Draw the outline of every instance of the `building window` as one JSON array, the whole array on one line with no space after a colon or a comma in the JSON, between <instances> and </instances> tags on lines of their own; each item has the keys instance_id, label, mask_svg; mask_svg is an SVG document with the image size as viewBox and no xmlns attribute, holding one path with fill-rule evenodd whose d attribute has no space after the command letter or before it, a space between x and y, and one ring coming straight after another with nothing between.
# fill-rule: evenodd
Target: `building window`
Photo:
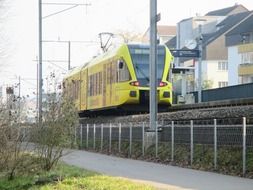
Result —
<instances>
[{"instance_id":1,"label":"building window","mask_svg":"<svg viewBox=\"0 0 253 190\"><path fill-rule=\"evenodd\" d=\"M218 82L219 89L220 88L228 86L228 82L226 81L222 81Z\"/></svg>"},{"instance_id":2,"label":"building window","mask_svg":"<svg viewBox=\"0 0 253 190\"><path fill-rule=\"evenodd\" d=\"M246 53L242 53L241 56L241 63L244 64L253 64L253 52L244 52Z\"/></svg>"},{"instance_id":3,"label":"building window","mask_svg":"<svg viewBox=\"0 0 253 190\"><path fill-rule=\"evenodd\" d=\"M227 71L228 69L228 62L226 61L222 61L218 62L218 70L221 71Z\"/></svg>"}]
</instances>

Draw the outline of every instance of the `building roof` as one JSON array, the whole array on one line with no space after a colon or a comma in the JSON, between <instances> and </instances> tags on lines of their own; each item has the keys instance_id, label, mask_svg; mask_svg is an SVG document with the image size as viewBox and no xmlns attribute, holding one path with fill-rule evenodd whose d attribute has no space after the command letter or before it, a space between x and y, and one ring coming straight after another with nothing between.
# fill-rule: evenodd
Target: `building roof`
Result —
<instances>
[{"instance_id":1,"label":"building roof","mask_svg":"<svg viewBox=\"0 0 253 190\"><path fill-rule=\"evenodd\" d=\"M158 35L163 36L175 36L176 34L176 26L160 25L157 26L157 31Z\"/></svg>"},{"instance_id":2,"label":"building roof","mask_svg":"<svg viewBox=\"0 0 253 190\"><path fill-rule=\"evenodd\" d=\"M210 44L213 41L219 37L223 34L227 32L234 26L238 24L244 19L252 13L250 12L241 12L243 13L234 14L229 16L217 25L218 30L216 32L208 34L203 35L203 44L206 45Z\"/></svg>"},{"instance_id":3,"label":"building roof","mask_svg":"<svg viewBox=\"0 0 253 190\"><path fill-rule=\"evenodd\" d=\"M241 34L246 33L253 32L253 10L251 13L251 16L250 16L244 21L237 26L232 30L225 35L228 36L237 34Z\"/></svg>"},{"instance_id":4,"label":"building roof","mask_svg":"<svg viewBox=\"0 0 253 190\"><path fill-rule=\"evenodd\" d=\"M243 10L248 11L243 5L235 4L234 6L221 9L213 11L208 12L206 15L207 16L226 16L230 14L228 13L230 13L234 10L238 8L242 8Z\"/></svg>"},{"instance_id":5,"label":"building roof","mask_svg":"<svg viewBox=\"0 0 253 190\"><path fill-rule=\"evenodd\" d=\"M170 49L176 49L177 39L177 37L175 36L167 42L164 44Z\"/></svg>"}]
</instances>

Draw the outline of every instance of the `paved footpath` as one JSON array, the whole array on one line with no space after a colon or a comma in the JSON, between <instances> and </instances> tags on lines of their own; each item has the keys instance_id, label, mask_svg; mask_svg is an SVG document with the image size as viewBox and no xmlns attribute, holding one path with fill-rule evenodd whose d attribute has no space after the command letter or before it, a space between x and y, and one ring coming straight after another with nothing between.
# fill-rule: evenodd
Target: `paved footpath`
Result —
<instances>
[{"instance_id":1,"label":"paved footpath","mask_svg":"<svg viewBox=\"0 0 253 190\"><path fill-rule=\"evenodd\" d=\"M131 180L143 182L147 184L150 184L162 190L168 189L166 190L253 190L253 180L237 177L229 176L208 172L199 171L195 170L165 165L147 162L129 159L120 158L112 156L105 155L97 153L93 153L85 151L71 150L71 153L63 157L63 161L69 164L108 175L121 177L130 179Z\"/></svg>"}]
</instances>

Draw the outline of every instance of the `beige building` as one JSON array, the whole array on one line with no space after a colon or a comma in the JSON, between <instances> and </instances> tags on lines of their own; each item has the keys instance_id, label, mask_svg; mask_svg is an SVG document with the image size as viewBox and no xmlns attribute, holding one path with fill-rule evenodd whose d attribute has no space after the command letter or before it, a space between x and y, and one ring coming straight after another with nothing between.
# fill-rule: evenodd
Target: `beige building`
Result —
<instances>
[{"instance_id":1,"label":"beige building","mask_svg":"<svg viewBox=\"0 0 253 190\"><path fill-rule=\"evenodd\" d=\"M250 13L244 6L240 5L234 5L234 6L214 11L209 12L204 16L199 16L186 19L179 22L177 28L178 28L177 37L166 43L169 48L182 49L187 49L188 43L195 40L197 45L200 39L202 40L202 84L202 88L214 88L223 87L228 85L228 49L225 43L226 39L225 35L235 28L241 23L249 17ZM177 66L189 66L195 68L195 72L194 83L197 84L198 78L198 58L194 59L180 59L174 64ZM190 47L194 49L198 49L198 45ZM195 89L197 89L197 85L195 85Z\"/></svg>"},{"instance_id":2,"label":"beige building","mask_svg":"<svg viewBox=\"0 0 253 190\"><path fill-rule=\"evenodd\" d=\"M228 75L229 81L229 85L235 85L239 84L252 83L253 81L253 23L253 12L250 12L249 16L242 22L236 27L232 30L226 35L226 44L228 48L228 54L229 70Z\"/></svg>"},{"instance_id":3,"label":"beige building","mask_svg":"<svg viewBox=\"0 0 253 190\"><path fill-rule=\"evenodd\" d=\"M157 33L160 45L161 44L165 44L166 42L170 40L175 36L176 36L176 26L160 25L158 25L157 28ZM143 38L142 42L145 43L149 42L149 36L150 30L148 29L143 36Z\"/></svg>"}]
</instances>

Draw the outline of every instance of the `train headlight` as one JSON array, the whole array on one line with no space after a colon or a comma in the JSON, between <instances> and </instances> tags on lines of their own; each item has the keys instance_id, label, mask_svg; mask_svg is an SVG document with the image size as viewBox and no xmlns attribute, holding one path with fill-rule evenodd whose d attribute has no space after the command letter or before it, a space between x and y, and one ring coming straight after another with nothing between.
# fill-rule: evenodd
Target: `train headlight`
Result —
<instances>
[{"instance_id":1,"label":"train headlight","mask_svg":"<svg viewBox=\"0 0 253 190\"><path fill-rule=\"evenodd\" d=\"M140 83L138 81L134 81L129 83L131 84L129 85L136 86L140 86Z\"/></svg>"},{"instance_id":2,"label":"train headlight","mask_svg":"<svg viewBox=\"0 0 253 190\"><path fill-rule=\"evenodd\" d=\"M167 85L167 83L165 82L160 82L159 85L159 87L163 87Z\"/></svg>"}]
</instances>

